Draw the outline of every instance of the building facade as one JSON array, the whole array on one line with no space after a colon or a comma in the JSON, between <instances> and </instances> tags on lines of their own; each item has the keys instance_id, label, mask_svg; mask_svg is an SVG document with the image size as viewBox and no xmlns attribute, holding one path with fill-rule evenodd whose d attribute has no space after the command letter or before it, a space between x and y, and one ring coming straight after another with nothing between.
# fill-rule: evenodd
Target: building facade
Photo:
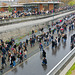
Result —
<instances>
[{"instance_id":1,"label":"building facade","mask_svg":"<svg viewBox=\"0 0 75 75\"><path fill-rule=\"evenodd\" d=\"M37 12L42 11L48 11L46 10L50 11L54 9L57 9L59 6L60 2L56 2L51 0L52 1L44 0L2 0L0 3L1 3L0 6L0 11L4 11L2 12L7 11L8 11L9 6L14 9L16 10L14 11L22 11L23 10L28 12L37 11Z\"/></svg>"},{"instance_id":2,"label":"building facade","mask_svg":"<svg viewBox=\"0 0 75 75\"><path fill-rule=\"evenodd\" d=\"M58 2L32 2L28 4L24 4L24 10L29 11L27 12L31 11L29 12L34 11L38 11L36 12L43 11L48 11L46 10L50 11L54 9L55 9L59 8L59 4L61 3Z\"/></svg>"}]
</instances>

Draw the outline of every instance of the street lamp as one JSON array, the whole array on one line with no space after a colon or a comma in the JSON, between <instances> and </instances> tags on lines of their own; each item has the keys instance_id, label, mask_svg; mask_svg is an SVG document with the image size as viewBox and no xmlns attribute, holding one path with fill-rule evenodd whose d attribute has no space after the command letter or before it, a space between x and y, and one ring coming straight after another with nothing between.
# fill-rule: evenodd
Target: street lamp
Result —
<instances>
[{"instance_id":1,"label":"street lamp","mask_svg":"<svg viewBox=\"0 0 75 75\"><path fill-rule=\"evenodd\" d=\"M54 19L54 0L53 2L53 16L52 25L53 27Z\"/></svg>"}]
</instances>

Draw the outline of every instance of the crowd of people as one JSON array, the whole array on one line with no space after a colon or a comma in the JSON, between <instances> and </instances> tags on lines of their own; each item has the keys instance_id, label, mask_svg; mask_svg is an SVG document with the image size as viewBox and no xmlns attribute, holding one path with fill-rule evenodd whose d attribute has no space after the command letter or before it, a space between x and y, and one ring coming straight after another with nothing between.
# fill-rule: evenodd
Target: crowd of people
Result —
<instances>
[{"instance_id":1,"label":"crowd of people","mask_svg":"<svg viewBox=\"0 0 75 75\"><path fill-rule=\"evenodd\" d=\"M65 30L66 32L68 27L69 33L72 29L73 31L75 27L75 18L74 20L75 16L72 20L67 20L66 18L67 18L66 16L65 19L63 20L66 20L62 26L56 25L56 29L55 27L53 31L52 32L50 27L49 29L49 32L48 32L44 34L43 34L41 38L43 39L45 47L46 46L48 46L51 41L52 43L52 49L56 48L55 49L60 45L60 43L61 39L65 45L66 44L67 36L67 34L65 34ZM39 45L40 51L44 51L42 53L44 54L42 63L45 65L47 64L46 53L44 50L43 44L41 42ZM75 35L74 33L72 37L71 35L71 41L72 45L71 48L72 50L75 46ZM53 34L55 33L56 31L58 36L54 38ZM68 26L69 27L71 27L70 31L69 29ZM75 13L73 14L74 16L75 14ZM68 19L69 17L68 15Z\"/></svg>"},{"instance_id":2,"label":"crowd of people","mask_svg":"<svg viewBox=\"0 0 75 75\"><path fill-rule=\"evenodd\" d=\"M41 15L50 14L54 12L56 13L57 12L66 10L73 9L75 6L67 6L63 7L59 7L58 9L56 9L49 11L50 10L43 11L43 10L38 12L36 11L31 11L33 12L29 11L25 11L27 12L21 11L14 11L13 9L12 14L8 15L9 16L3 15L5 16L0 16L0 20L8 19L13 18L22 17L29 16L33 15L31 16L36 15Z\"/></svg>"},{"instance_id":3,"label":"crowd of people","mask_svg":"<svg viewBox=\"0 0 75 75\"><path fill-rule=\"evenodd\" d=\"M49 27L48 29L49 31L45 33L43 30L45 28L40 29L42 30L42 34L38 36L39 35L35 36L37 35L35 34L33 29L32 31L32 36L29 41L27 38L25 42L20 42L18 46L15 44L15 41L12 37L11 39L8 43L7 41L5 42L2 40L1 39L0 50L2 54L0 55L1 59L2 69L9 64L6 63L9 62L10 63L10 67L12 67L16 66L16 63L20 63L23 62L24 59L27 59L28 48L29 46L27 45L29 45L32 47L30 48L35 47L35 43L38 42L39 44L40 51L42 51L42 54L43 58L42 63L43 65L47 65L46 53L44 49L44 45L46 48L46 46L50 46L49 45L52 41L52 49L57 48L55 47L59 46L61 40L61 38L63 42L66 43L67 38L67 34L65 34L65 31L67 31L67 25L69 27L71 27L71 30L68 29L69 31L73 30L75 27L75 19L73 18L72 20L68 20L68 18L74 15L75 15L75 13L74 13L70 15L65 17L65 19L64 18L61 22L60 20L60 24L63 20L65 20L65 21L63 25L61 25L57 24L57 21L55 25L54 23L52 26L56 27L54 28ZM54 38L54 34L57 33L58 36ZM73 39L74 41L75 36L73 36L71 42L73 42ZM30 45L29 43L30 41Z\"/></svg>"}]
</instances>

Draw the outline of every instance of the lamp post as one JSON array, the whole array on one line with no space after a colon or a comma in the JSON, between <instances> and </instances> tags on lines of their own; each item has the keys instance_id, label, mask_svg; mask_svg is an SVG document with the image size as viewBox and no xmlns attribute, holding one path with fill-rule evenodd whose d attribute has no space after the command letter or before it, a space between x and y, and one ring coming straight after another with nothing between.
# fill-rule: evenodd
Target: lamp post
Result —
<instances>
[{"instance_id":1,"label":"lamp post","mask_svg":"<svg viewBox=\"0 0 75 75\"><path fill-rule=\"evenodd\" d=\"M54 0L53 2L53 16L52 25L53 27L54 19Z\"/></svg>"}]
</instances>

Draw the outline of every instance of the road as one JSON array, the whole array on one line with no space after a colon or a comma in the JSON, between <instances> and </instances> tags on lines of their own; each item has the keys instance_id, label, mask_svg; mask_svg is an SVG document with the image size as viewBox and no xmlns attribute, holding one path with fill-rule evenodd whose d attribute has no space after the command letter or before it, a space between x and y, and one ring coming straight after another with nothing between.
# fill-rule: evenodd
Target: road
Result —
<instances>
[{"instance_id":1,"label":"road","mask_svg":"<svg viewBox=\"0 0 75 75\"><path fill-rule=\"evenodd\" d=\"M72 34L75 34L75 30L71 31L70 34L67 30L66 34L67 32L67 40L66 44L63 44L62 40L61 43L59 47L53 50L51 48L51 44L49 47L45 48L45 50L47 54L47 62L48 62L47 66L42 66L41 64L42 60L41 56L41 52L39 52L34 55L25 61L21 64L20 64L15 68L10 70L3 75L45 75L56 65L57 65L60 60L62 60L63 57L71 50L70 47L70 39Z\"/></svg>"}]
</instances>

